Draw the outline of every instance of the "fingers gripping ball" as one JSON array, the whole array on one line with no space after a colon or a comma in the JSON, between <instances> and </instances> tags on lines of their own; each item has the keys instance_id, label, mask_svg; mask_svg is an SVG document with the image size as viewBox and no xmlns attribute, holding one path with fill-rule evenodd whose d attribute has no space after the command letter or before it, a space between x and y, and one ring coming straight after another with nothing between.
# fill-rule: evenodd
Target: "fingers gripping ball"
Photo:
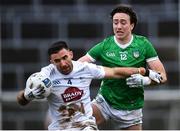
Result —
<instances>
[{"instance_id":1,"label":"fingers gripping ball","mask_svg":"<svg viewBox=\"0 0 180 131\"><path fill-rule=\"evenodd\" d=\"M35 98L38 99L42 99L49 96L51 92L51 90L52 84L50 79L48 79L50 78L46 76L40 72L38 72L33 74L28 78L28 79L26 83L26 87L25 90L24 95L26 99L31 100Z\"/></svg>"}]
</instances>

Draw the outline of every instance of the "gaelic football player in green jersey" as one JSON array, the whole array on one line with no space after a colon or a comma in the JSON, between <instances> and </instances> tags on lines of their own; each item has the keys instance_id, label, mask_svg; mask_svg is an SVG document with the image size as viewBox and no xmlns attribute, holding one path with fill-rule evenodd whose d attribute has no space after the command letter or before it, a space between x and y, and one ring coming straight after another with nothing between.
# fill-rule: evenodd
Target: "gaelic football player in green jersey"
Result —
<instances>
[{"instance_id":1,"label":"gaelic football player in green jersey","mask_svg":"<svg viewBox=\"0 0 180 131\"><path fill-rule=\"evenodd\" d=\"M101 84L98 94L96 98L92 103L93 110L93 114L96 118L97 124L101 124L103 122L108 119L112 119L120 123L118 126L121 129L138 130L142 129L142 110L144 103L144 92L143 87L149 85L163 83L165 83L167 79L165 70L163 65L158 57L156 51L149 40L143 36L132 34L132 32L136 25L137 21L136 13L132 9L132 8L126 5L120 5L113 9L111 13L114 35L106 38L102 41L89 50L87 54L79 59L80 61L95 62L96 60L101 62L103 66L114 67L149 67L149 77L145 77L139 74L132 75L130 78L117 80L113 79L104 79Z\"/></svg>"}]
</instances>

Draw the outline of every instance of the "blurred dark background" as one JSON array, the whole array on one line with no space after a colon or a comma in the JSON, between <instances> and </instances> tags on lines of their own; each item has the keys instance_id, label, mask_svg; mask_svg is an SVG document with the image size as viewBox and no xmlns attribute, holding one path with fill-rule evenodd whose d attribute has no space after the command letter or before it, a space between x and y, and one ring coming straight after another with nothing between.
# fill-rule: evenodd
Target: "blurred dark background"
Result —
<instances>
[{"instance_id":1,"label":"blurred dark background","mask_svg":"<svg viewBox=\"0 0 180 131\"><path fill-rule=\"evenodd\" d=\"M58 40L63 40L67 41L74 52L74 59L76 60L80 57L86 54L89 49L106 37L113 34L112 29L112 24L109 15L110 11L118 4L122 3L131 5L137 13L138 17L138 24L134 32L141 35L147 36L157 50L158 54L166 69L168 77L168 81L166 84L159 86L145 89L145 100L143 129L162 129L160 130L168 129L172 130L176 129L180 129L180 83L179 85L180 80L179 76L180 72L179 64L180 58L179 25L180 16L179 11L180 4L178 0L102 0L0 0L0 13L1 17L0 21L1 35L1 65L0 118L0 129L6 130L10 129L44 129L44 124L47 107L46 101L43 100L39 102L36 101L24 108L19 106L16 102L16 98L17 92L25 87L25 83L30 74L34 72L39 71L41 67L46 65L49 63L47 53L47 49L50 44ZM91 97L93 98L97 93L100 82L99 80L93 80L91 87ZM105 127L107 129L116 129L116 124L110 121L99 128Z\"/></svg>"}]
</instances>

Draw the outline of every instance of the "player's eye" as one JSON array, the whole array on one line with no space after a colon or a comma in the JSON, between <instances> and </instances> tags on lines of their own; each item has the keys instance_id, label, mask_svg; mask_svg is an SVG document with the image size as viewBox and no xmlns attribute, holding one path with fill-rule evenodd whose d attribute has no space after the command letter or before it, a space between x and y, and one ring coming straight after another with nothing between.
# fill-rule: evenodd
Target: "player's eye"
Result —
<instances>
[{"instance_id":1,"label":"player's eye","mask_svg":"<svg viewBox=\"0 0 180 131\"><path fill-rule=\"evenodd\" d=\"M56 63L58 63L62 60L58 59L55 59L54 62Z\"/></svg>"},{"instance_id":2,"label":"player's eye","mask_svg":"<svg viewBox=\"0 0 180 131\"><path fill-rule=\"evenodd\" d=\"M64 60L68 59L68 56L66 54L65 56L61 58Z\"/></svg>"},{"instance_id":3,"label":"player's eye","mask_svg":"<svg viewBox=\"0 0 180 131\"><path fill-rule=\"evenodd\" d=\"M116 19L115 21L114 19L113 24L117 25L119 23Z\"/></svg>"},{"instance_id":4,"label":"player's eye","mask_svg":"<svg viewBox=\"0 0 180 131\"><path fill-rule=\"evenodd\" d=\"M124 25L128 22L125 20L121 20L121 24Z\"/></svg>"}]
</instances>

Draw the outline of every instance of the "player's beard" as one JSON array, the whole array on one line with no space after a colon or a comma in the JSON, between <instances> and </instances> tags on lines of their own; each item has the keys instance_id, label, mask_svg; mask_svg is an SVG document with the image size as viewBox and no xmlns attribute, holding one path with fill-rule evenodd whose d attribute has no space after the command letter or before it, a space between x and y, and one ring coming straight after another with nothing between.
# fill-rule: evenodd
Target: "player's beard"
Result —
<instances>
[{"instance_id":1,"label":"player's beard","mask_svg":"<svg viewBox=\"0 0 180 131\"><path fill-rule=\"evenodd\" d=\"M71 64L67 64L69 65L59 68L59 70L62 74L67 75L72 71L73 67L73 65Z\"/></svg>"}]
</instances>

